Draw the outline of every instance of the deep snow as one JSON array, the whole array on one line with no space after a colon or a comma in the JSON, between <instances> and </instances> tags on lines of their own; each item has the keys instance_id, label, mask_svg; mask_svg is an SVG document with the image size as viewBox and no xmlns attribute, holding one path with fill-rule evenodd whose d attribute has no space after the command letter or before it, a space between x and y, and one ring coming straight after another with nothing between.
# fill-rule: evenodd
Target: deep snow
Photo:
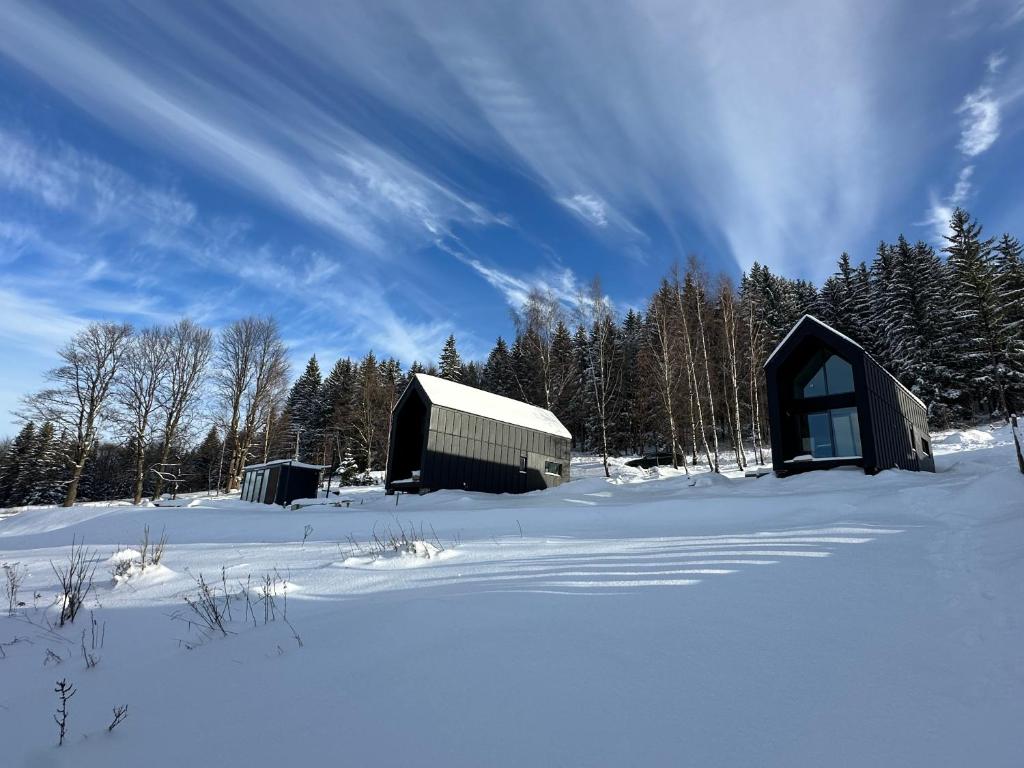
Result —
<instances>
[{"instance_id":1,"label":"deep snow","mask_svg":"<svg viewBox=\"0 0 1024 768\"><path fill-rule=\"evenodd\" d=\"M34 508L0 519L0 561L27 565L26 607L0 623L0 765L107 766L142 760L147 766L342 764L407 765L804 765L1017 766L1024 750L1024 477L1017 471L1008 428L934 435L939 474L835 470L782 478L688 477L664 468L650 474L620 466L611 482L599 476L597 462L574 460L571 484L519 497L446 492L394 501L376 489L344 489L352 508L308 507L295 511L216 498L178 509L94 504L69 509ZM277 608L287 599L288 624L243 621L244 607L235 601L230 636L207 639L169 615L181 611L198 575L220 584L223 566L229 587L273 573ZM56 586L49 562L65 557L73 536L98 550L97 588L87 607L106 634L96 668L87 669L80 647L89 616L62 630L45 628ZM170 541L160 566L114 581L107 558L131 556L147 522L153 536L165 528ZM370 538L397 534L400 526L435 543L415 554L372 557ZM65 746L56 747L54 682L64 677L77 684ZM129 704L129 719L108 734L112 707ZM63 659L44 665L48 649Z\"/></svg>"}]
</instances>

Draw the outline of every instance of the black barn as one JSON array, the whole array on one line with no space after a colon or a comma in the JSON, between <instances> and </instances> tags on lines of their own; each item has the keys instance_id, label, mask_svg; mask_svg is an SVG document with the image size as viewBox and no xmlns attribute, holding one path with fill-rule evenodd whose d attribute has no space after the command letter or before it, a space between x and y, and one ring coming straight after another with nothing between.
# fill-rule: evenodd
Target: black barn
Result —
<instances>
[{"instance_id":1,"label":"black barn","mask_svg":"<svg viewBox=\"0 0 1024 768\"><path fill-rule=\"evenodd\" d=\"M289 460L279 460L261 464L244 467L240 499L244 501L272 504L287 505L297 499L316 498L320 483L322 467Z\"/></svg>"},{"instance_id":2,"label":"black barn","mask_svg":"<svg viewBox=\"0 0 1024 768\"><path fill-rule=\"evenodd\" d=\"M393 410L386 478L386 493L401 491L424 493L440 489L458 489L498 493L519 493L552 487L569 480L571 435L551 411L433 376L416 373Z\"/></svg>"},{"instance_id":3,"label":"black barn","mask_svg":"<svg viewBox=\"0 0 1024 768\"><path fill-rule=\"evenodd\" d=\"M869 474L892 468L935 472L925 405L880 365L856 342L812 316L804 315L775 349L765 364L773 466L778 475L845 465L861 466Z\"/></svg>"}]
</instances>

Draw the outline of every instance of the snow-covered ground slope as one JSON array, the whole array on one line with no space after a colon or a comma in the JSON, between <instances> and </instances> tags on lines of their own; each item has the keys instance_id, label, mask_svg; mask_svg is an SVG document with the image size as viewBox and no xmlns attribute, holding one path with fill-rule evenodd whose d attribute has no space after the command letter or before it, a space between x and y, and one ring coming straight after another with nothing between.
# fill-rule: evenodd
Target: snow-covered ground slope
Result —
<instances>
[{"instance_id":1,"label":"snow-covered ground slope","mask_svg":"<svg viewBox=\"0 0 1024 768\"><path fill-rule=\"evenodd\" d=\"M444 492L395 500L374 489L346 489L351 508L308 507L294 512L218 498L178 509L100 505L30 509L0 520L0 561L25 565L24 607L0 622L0 766L108 766L141 761L148 766L425 765L1018 766L1024 749L1024 487L1005 428L935 435L939 474L834 470L781 479L688 478L668 469L649 476L620 466L608 482L592 460L573 463L578 479L560 488L517 497ZM74 625L50 630L57 584L49 562L65 559L73 537L97 550L96 587ZM225 629L207 638L183 620L198 576L235 594ZM146 523L154 539L165 528L169 542L160 564L112 578L117 560L133 558ZM76 684L64 747L56 747L54 683L63 677ZM370 540L399 534L399 527L427 538L414 553L374 557ZM276 622L256 586L270 573ZM128 704L128 719L108 734L112 707ZM97 622L103 644L94 651L90 615Z\"/></svg>"}]
</instances>

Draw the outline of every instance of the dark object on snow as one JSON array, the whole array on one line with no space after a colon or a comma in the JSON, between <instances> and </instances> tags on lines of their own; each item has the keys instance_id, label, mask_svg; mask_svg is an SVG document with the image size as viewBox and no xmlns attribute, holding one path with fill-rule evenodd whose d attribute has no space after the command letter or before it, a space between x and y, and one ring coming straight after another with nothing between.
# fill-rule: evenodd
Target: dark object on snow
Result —
<instances>
[{"instance_id":1,"label":"dark object on snow","mask_svg":"<svg viewBox=\"0 0 1024 768\"><path fill-rule=\"evenodd\" d=\"M1011 416L1011 429L1013 434L1016 453L1019 469L1024 474L1024 454L1021 445L1022 440L1021 435L1021 428L1018 424L1018 418L1015 414Z\"/></svg>"},{"instance_id":2,"label":"dark object on snow","mask_svg":"<svg viewBox=\"0 0 1024 768\"><path fill-rule=\"evenodd\" d=\"M765 367L774 471L780 476L815 469L824 469L844 465L861 466L868 475L891 468L919 471L935 471L925 405L871 357L859 344L812 316L804 315L768 358Z\"/></svg>"},{"instance_id":3,"label":"dark object on snow","mask_svg":"<svg viewBox=\"0 0 1024 768\"><path fill-rule=\"evenodd\" d=\"M393 410L386 480L386 492L391 495L397 491L424 493L441 488L500 493L519 493L552 487L569 480L571 435L550 411L450 381L422 374L415 374Z\"/></svg>"},{"instance_id":4,"label":"dark object on snow","mask_svg":"<svg viewBox=\"0 0 1024 768\"><path fill-rule=\"evenodd\" d=\"M673 462L673 457L672 453L656 453L654 454L646 454L641 457L627 461L626 466L648 469L658 466L671 466Z\"/></svg>"},{"instance_id":5,"label":"dark object on snow","mask_svg":"<svg viewBox=\"0 0 1024 768\"><path fill-rule=\"evenodd\" d=\"M317 497L323 467L290 460L279 460L245 467L240 498L244 501L272 504L287 505L297 499Z\"/></svg>"}]
</instances>

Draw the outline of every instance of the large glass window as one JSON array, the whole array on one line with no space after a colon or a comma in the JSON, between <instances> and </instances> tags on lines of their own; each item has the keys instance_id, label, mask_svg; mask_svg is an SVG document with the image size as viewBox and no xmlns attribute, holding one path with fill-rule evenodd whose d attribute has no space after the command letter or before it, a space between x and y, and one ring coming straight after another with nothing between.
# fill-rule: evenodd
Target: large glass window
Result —
<instances>
[{"instance_id":1,"label":"large glass window","mask_svg":"<svg viewBox=\"0 0 1024 768\"><path fill-rule=\"evenodd\" d=\"M832 458L861 457L861 441L856 407L836 409L797 415L798 426L801 443L800 455L816 458Z\"/></svg>"},{"instance_id":2,"label":"large glass window","mask_svg":"<svg viewBox=\"0 0 1024 768\"><path fill-rule=\"evenodd\" d=\"M830 414L833 437L834 456L845 457L861 456L861 445L857 408L850 407L830 410Z\"/></svg>"},{"instance_id":3,"label":"large glass window","mask_svg":"<svg viewBox=\"0 0 1024 768\"><path fill-rule=\"evenodd\" d=\"M852 366L844 359L825 350L818 350L799 372L794 380L794 398L799 399L854 392L854 388Z\"/></svg>"}]
</instances>

